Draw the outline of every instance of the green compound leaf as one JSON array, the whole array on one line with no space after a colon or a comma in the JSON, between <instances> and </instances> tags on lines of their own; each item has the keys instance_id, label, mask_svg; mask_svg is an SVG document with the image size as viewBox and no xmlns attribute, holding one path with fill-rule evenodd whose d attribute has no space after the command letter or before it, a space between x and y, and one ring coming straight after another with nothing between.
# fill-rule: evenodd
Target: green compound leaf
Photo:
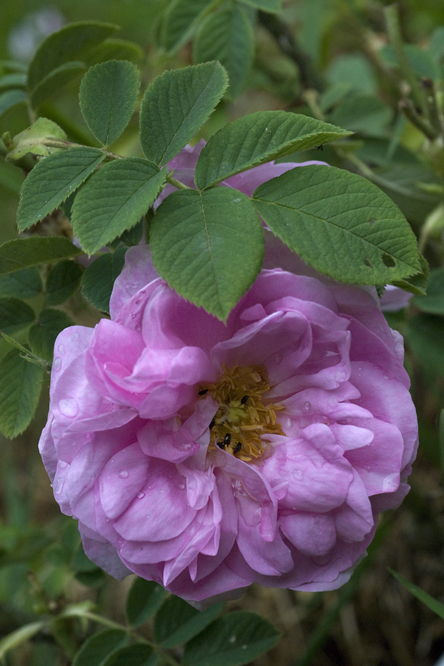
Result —
<instances>
[{"instance_id":1,"label":"green compound leaf","mask_svg":"<svg viewBox=\"0 0 444 666\"><path fill-rule=\"evenodd\" d=\"M231 188L219 187L201 193L191 190L174 192L165 199L159 207L151 223L150 238L154 264L159 272L172 288L196 305L204 307L208 312L225 321L233 307L254 281L261 267L264 248L262 226L247 196Z\"/></svg>"},{"instance_id":2,"label":"green compound leaf","mask_svg":"<svg viewBox=\"0 0 444 666\"><path fill-rule=\"evenodd\" d=\"M2 407L0 411L0 430L6 438L13 438L23 432L29 424L37 407L42 384L43 374L41 368L25 359L18 350L13 350L0 361L0 375L2 379L0 386L0 399Z\"/></svg>"},{"instance_id":3,"label":"green compound leaf","mask_svg":"<svg viewBox=\"0 0 444 666\"><path fill-rule=\"evenodd\" d=\"M157 612L164 602L169 593L166 590L155 582L142 579L137 577L134 581L128 593L126 604L126 614L128 622L132 628L138 628Z\"/></svg>"},{"instance_id":4,"label":"green compound leaf","mask_svg":"<svg viewBox=\"0 0 444 666\"><path fill-rule=\"evenodd\" d=\"M54 140L66 141L67 137L66 133L55 123L48 119L41 117L36 120L32 125L15 136L13 140L15 148L7 154L6 160L13 161L20 159L29 153L46 157L54 152L58 152L62 149L47 144Z\"/></svg>"},{"instance_id":5,"label":"green compound leaf","mask_svg":"<svg viewBox=\"0 0 444 666\"><path fill-rule=\"evenodd\" d=\"M12 334L25 328L35 321L36 316L34 310L27 304L23 301L13 297L9 298L3 297L0 300L0 331L1 331L7 334Z\"/></svg>"},{"instance_id":6,"label":"green compound leaf","mask_svg":"<svg viewBox=\"0 0 444 666\"><path fill-rule=\"evenodd\" d=\"M32 108L36 108L55 93L61 88L69 83L86 70L86 64L78 61L73 61L62 65L53 70L38 83L31 93L30 97Z\"/></svg>"},{"instance_id":7,"label":"green compound leaf","mask_svg":"<svg viewBox=\"0 0 444 666\"><path fill-rule=\"evenodd\" d=\"M420 272L420 262L415 236L399 209L380 189L362 177L334 167L312 165L301 168L296 168L260 186L253 194L253 200L257 211L271 230L293 250L317 270L338 280L351 283L385 284Z\"/></svg>"},{"instance_id":8,"label":"green compound leaf","mask_svg":"<svg viewBox=\"0 0 444 666\"><path fill-rule=\"evenodd\" d=\"M110 61L95 65L85 75L82 80L79 93L79 98L81 110L87 124L94 136L104 145L108 146L118 139L131 119L137 99L140 87L138 71L137 67L130 62L123 60L110 60Z\"/></svg>"},{"instance_id":9,"label":"green compound leaf","mask_svg":"<svg viewBox=\"0 0 444 666\"><path fill-rule=\"evenodd\" d=\"M103 664L103 666L155 666L158 662L158 656L154 653L152 648L145 644L136 644L128 647L121 648L109 657Z\"/></svg>"},{"instance_id":10,"label":"green compound leaf","mask_svg":"<svg viewBox=\"0 0 444 666\"><path fill-rule=\"evenodd\" d=\"M170 4L164 18L162 34L162 46L171 54L181 47L192 35L193 29L198 21L210 11L218 2L218 0L174 0Z\"/></svg>"},{"instance_id":11,"label":"green compound leaf","mask_svg":"<svg viewBox=\"0 0 444 666\"><path fill-rule=\"evenodd\" d=\"M43 160L30 172L22 187L20 202L17 215L19 231L24 231L50 213L56 208L74 191L81 185L103 160L105 156L99 149L87 147L81 147L54 154Z\"/></svg>"},{"instance_id":12,"label":"green compound leaf","mask_svg":"<svg viewBox=\"0 0 444 666\"><path fill-rule=\"evenodd\" d=\"M190 640L206 628L220 613L224 607L224 603L215 604L211 606L203 612L195 609L183 600L175 596L170 596L156 615L154 623L154 632L156 640L163 648L173 648L183 644Z\"/></svg>"},{"instance_id":13,"label":"green compound leaf","mask_svg":"<svg viewBox=\"0 0 444 666\"><path fill-rule=\"evenodd\" d=\"M270 13L277 13L281 11L282 7L282 0L241 0L241 2L245 4L253 7L259 10Z\"/></svg>"},{"instance_id":14,"label":"green compound leaf","mask_svg":"<svg viewBox=\"0 0 444 666\"><path fill-rule=\"evenodd\" d=\"M106 164L88 181L76 197L72 210L72 227L85 251L92 254L124 232L137 224L156 199L165 180L166 170L160 170L155 164L139 158L126 158Z\"/></svg>"},{"instance_id":15,"label":"green compound leaf","mask_svg":"<svg viewBox=\"0 0 444 666\"><path fill-rule=\"evenodd\" d=\"M212 136L202 151L196 166L195 181L198 188L203 189L218 183L229 177L253 167L295 152L309 149L350 135L350 132L315 119L282 111L266 111L254 113L228 124Z\"/></svg>"},{"instance_id":16,"label":"green compound leaf","mask_svg":"<svg viewBox=\"0 0 444 666\"><path fill-rule=\"evenodd\" d=\"M206 121L223 95L228 85L228 77L223 67L218 62L211 62L175 70L167 71L153 81L148 87L143 98L140 115L140 130L142 147L146 157L161 166L167 163L187 144Z\"/></svg>"},{"instance_id":17,"label":"green compound leaf","mask_svg":"<svg viewBox=\"0 0 444 666\"><path fill-rule=\"evenodd\" d=\"M0 246L0 275L11 273L29 267L83 254L83 251L78 248L65 238L55 237L39 237L35 236L30 238L20 238L9 241Z\"/></svg>"},{"instance_id":18,"label":"green compound leaf","mask_svg":"<svg viewBox=\"0 0 444 666\"><path fill-rule=\"evenodd\" d=\"M52 71L67 63L74 61L84 61L93 50L108 37L115 33L119 28L115 25L90 21L84 21L76 23L72 23L47 37L39 47L29 67L28 78L29 89L33 91L40 82Z\"/></svg>"},{"instance_id":19,"label":"green compound leaf","mask_svg":"<svg viewBox=\"0 0 444 666\"><path fill-rule=\"evenodd\" d=\"M73 661L73 666L102 666L110 656L120 648L124 646L128 643L128 635L124 630L112 629L108 629L94 634L87 639L76 654Z\"/></svg>"},{"instance_id":20,"label":"green compound leaf","mask_svg":"<svg viewBox=\"0 0 444 666\"><path fill-rule=\"evenodd\" d=\"M64 260L59 262L53 267L48 276L46 282L46 301L48 305L58 305L65 302L71 296L72 296L79 286L83 271L82 267L77 263L71 260Z\"/></svg>"},{"instance_id":21,"label":"green compound leaf","mask_svg":"<svg viewBox=\"0 0 444 666\"><path fill-rule=\"evenodd\" d=\"M86 269L82 277L82 291L83 295L93 306L102 311L109 313L109 302L115 280L120 274L123 268L125 259L126 248L120 245L115 252L100 256Z\"/></svg>"},{"instance_id":22,"label":"green compound leaf","mask_svg":"<svg viewBox=\"0 0 444 666\"><path fill-rule=\"evenodd\" d=\"M73 326L75 322L65 313L59 310L48 308L41 311L36 322L29 330L28 341L33 352L38 356L50 362L52 361L55 340L60 332L69 326Z\"/></svg>"},{"instance_id":23,"label":"green compound leaf","mask_svg":"<svg viewBox=\"0 0 444 666\"><path fill-rule=\"evenodd\" d=\"M245 12L239 5L234 5L208 16L199 29L193 44L193 62L204 62L214 60L218 60L227 71L229 79L229 87L227 93L228 98L233 99L238 96L243 89L252 64L254 53L254 33L250 22Z\"/></svg>"},{"instance_id":24,"label":"green compound leaf","mask_svg":"<svg viewBox=\"0 0 444 666\"><path fill-rule=\"evenodd\" d=\"M0 296L9 296L30 299L39 295L43 291L43 286L40 272L37 267L31 267L8 274L0 277Z\"/></svg>"},{"instance_id":25,"label":"green compound leaf","mask_svg":"<svg viewBox=\"0 0 444 666\"><path fill-rule=\"evenodd\" d=\"M280 634L273 625L256 614L239 611L227 614L213 623L186 645L182 662L184 666L240 666L248 663L271 649L280 638Z\"/></svg>"}]
</instances>

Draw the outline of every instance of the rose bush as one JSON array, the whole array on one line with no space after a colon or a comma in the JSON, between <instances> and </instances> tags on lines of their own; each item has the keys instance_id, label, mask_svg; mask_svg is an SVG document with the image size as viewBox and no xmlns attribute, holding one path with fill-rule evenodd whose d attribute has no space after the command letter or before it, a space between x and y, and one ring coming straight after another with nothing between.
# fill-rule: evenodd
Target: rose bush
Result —
<instances>
[{"instance_id":1,"label":"rose bush","mask_svg":"<svg viewBox=\"0 0 444 666\"><path fill-rule=\"evenodd\" d=\"M199 601L239 591L252 583L302 590L332 590L346 581L374 535L378 512L397 506L409 489L405 482L417 449L417 421L403 364L402 338L388 328L374 292L323 279L269 235L263 271L230 315L226 325L180 297L157 274L145 245L128 250L124 269L115 284L111 300L111 320L104 319L93 329L77 326L65 329L56 340L51 382L49 419L40 440L40 450L62 512L77 518L87 556L118 579L131 572L160 583L186 600ZM247 191L293 165L263 166L225 183Z\"/></svg>"}]
</instances>

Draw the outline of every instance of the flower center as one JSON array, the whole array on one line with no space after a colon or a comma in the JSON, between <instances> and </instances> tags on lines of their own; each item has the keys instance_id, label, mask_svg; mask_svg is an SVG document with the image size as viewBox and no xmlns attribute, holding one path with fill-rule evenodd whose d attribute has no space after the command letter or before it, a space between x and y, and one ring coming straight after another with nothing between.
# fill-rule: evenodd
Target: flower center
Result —
<instances>
[{"instance_id":1,"label":"flower center","mask_svg":"<svg viewBox=\"0 0 444 666\"><path fill-rule=\"evenodd\" d=\"M211 433L209 450L215 450L216 446L247 462L259 457L264 453L264 445L267 440L267 434L275 434L284 435L281 427L276 418L276 412L285 408L271 403L264 404L264 396L270 389L268 377L264 366L228 367L223 364L223 372L216 384L202 384L197 395L202 396L209 394L219 403L219 407L209 426Z\"/></svg>"}]
</instances>

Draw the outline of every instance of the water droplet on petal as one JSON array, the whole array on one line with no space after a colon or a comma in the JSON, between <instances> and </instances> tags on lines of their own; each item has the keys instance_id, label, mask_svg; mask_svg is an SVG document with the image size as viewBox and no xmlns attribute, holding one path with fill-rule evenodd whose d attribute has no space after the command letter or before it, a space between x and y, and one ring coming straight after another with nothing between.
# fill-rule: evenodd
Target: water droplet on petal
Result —
<instances>
[{"instance_id":1,"label":"water droplet on petal","mask_svg":"<svg viewBox=\"0 0 444 666\"><path fill-rule=\"evenodd\" d=\"M181 482L178 486L179 489L183 490L185 487L186 486L182 483Z\"/></svg>"},{"instance_id":2,"label":"water droplet on petal","mask_svg":"<svg viewBox=\"0 0 444 666\"><path fill-rule=\"evenodd\" d=\"M72 341L74 341L78 340L79 336L79 333L78 332L74 332L72 335Z\"/></svg>"},{"instance_id":3,"label":"water droplet on petal","mask_svg":"<svg viewBox=\"0 0 444 666\"><path fill-rule=\"evenodd\" d=\"M311 407L311 403L307 401L307 402L304 403L304 410L308 412L309 410L310 412Z\"/></svg>"},{"instance_id":4,"label":"water droplet on petal","mask_svg":"<svg viewBox=\"0 0 444 666\"><path fill-rule=\"evenodd\" d=\"M294 472L294 475L296 479L301 479L303 475L302 471L300 469L296 469Z\"/></svg>"},{"instance_id":5,"label":"water droplet on petal","mask_svg":"<svg viewBox=\"0 0 444 666\"><path fill-rule=\"evenodd\" d=\"M58 406L59 411L65 416L69 418L74 418L78 413L79 409L77 401L73 398L67 398L59 401Z\"/></svg>"},{"instance_id":6,"label":"water droplet on petal","mask_svg":"<svg viewBox=\"0 0 444 666\"><path fill-rule=\"evenodd\" d=\"M64 461L59 461L58 465L60 469L65 469L68 465L68 463Z\"/></svg>"},{"instance_id":7,"label":"water droplet on petal","mask_svg":"<svg viewBox=\"0 0 444 666\"><path fill-rule=\"evenodd\" d=\"M118 474L119 478L125 479L128 478L129 474L127 470L120 470Z\"/></svg>"},{"instance_id":8,"label":"water droplet on petal","mask_svg":"<svg viewBox=\"0 0 444 666\"><path fill-rule=\"evenodd\" d=\"M145 497L145 493L144 492L140 492L137 494L137 498L139 499L143 499Z\"/></svg>"},{"instance_id":9,"label":"water droplet on petal","mask_svg":"<svg viewBox=\"0 0 444 666\"><path fill-rule=\"evenodd\" d=\"M62 363L62 359L60 357L56 357L54 360L53 364L53 368L55 371L59 371L61 367Z\"/></svg>"},{"instance_id":10,"label":"water droplet on petal","mask_svg":"<svg viewBox=\"0 0 444 666\"><path fill-rule=\"evenodd\" d=\"M63 479L57 479L57 480L54 487L54 494L59 494L62 492L65 480Z\"/></svg>"},{"instance_id":11,"label":"water droplet on petal","mask_svg":"<svg viewBox=\"0 0 444 666\"><path fill-rule=\"evenodd\" d=\"M60 355L64 355L65 351L65 348L63 344L59 344L57 350Z\"/></svg>"}]
</instances>

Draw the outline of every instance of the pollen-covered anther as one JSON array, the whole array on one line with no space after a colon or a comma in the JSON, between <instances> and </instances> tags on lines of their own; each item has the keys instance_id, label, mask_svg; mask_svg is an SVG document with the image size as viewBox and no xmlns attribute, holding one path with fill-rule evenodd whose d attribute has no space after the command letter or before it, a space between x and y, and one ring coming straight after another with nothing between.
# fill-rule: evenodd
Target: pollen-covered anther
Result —
<instances>
[{"instance_id":1,"label":"pollen-covered anther","mask_svg":"<svg viewBox=\"0 0 444 666\"><path fill-rule=\"evenodd\" d=\"M268 377L265 368L261 366L234 367L230 368L224 365L222 374L217 383L200 385L198 392L199 396L209 395L218 402L219 407L210 424L210 438L209 451L216 450L217 447L247 462L263 455L268 435L275 434L284 435L281 427L277 420L276 413L285 407L266 402L266 395L270 388Z\"/></svg>"}]
</instances>

